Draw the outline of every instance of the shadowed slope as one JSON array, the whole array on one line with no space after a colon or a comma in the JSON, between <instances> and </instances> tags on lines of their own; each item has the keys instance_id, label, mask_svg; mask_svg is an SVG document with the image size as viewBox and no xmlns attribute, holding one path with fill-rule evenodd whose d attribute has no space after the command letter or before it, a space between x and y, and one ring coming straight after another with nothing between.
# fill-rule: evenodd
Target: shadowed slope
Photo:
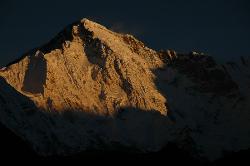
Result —
<instances>
[{"instance_id":1,"label":"shadowed slope","mask_svg":"<svg viewBox=\"0 0 250 166\"><path fill-rule=\"evenodd\" d=\"M166 117L155 111L151 111L147 112L133 108L123 108L113 117L98 115L90 112L75 110L71 108L66 108L57 112L52 112L46 111L37 107L32 100L18 92L12 87L1 77L0 80L0 112L1 122L24 140L31 144L31 145L36 152L42 155L67 155L89 150L119 151L123 149L130 149L131 152L153 151L161 148L167 139L169 131L165 126L169 126L171 124Z\"/></svg>"},{"instance_id":2,"label":"shadowed slope","mask_svg":"<svg viewBox=\"0 0 250 166\"><path fill-rule=\"evenodd\" d=\"M47 70L46 61L42 52L38 51L37 51L35 55L30 57L29 63L24 79L22 91L23 89L23 91L35 94L39 93L43 94L44 92L44 86L46 82Z\"/></svg>"}]
</instances>

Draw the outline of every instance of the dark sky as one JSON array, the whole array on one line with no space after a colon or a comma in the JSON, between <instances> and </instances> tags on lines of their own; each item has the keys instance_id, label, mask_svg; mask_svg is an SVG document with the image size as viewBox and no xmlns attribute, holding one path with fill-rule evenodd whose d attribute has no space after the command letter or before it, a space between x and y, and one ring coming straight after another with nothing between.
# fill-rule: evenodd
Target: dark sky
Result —
<instances>
[{"instance_id":1,"label":"dark sky","mask_svg":"<svg viewBox=\"0 0 250 166\"><path fill-rule=\"evenodd\" d=\"M84 17L91 19L117 31L129 33L134 35L144 42L150 47L158 50L171 48L181 52L188 52L192 50L208 53L213 56L219 59L225 58L229 59L241 56L250 56L250 2L247 0L210 0L206 1L202 0L185 0L181 1L177 0L165 0L161 1L155 0L147 1L149 0L139 1L134 0L118 1L120 0L112 1L104 0L100 1L94 0L71 0L67 1L57 0L43 0L39 1L31 0L0 0L0 66L2 66L18 57L29 50L45 43L54 36L67 25Z\"/></svg>"}]
</instances>

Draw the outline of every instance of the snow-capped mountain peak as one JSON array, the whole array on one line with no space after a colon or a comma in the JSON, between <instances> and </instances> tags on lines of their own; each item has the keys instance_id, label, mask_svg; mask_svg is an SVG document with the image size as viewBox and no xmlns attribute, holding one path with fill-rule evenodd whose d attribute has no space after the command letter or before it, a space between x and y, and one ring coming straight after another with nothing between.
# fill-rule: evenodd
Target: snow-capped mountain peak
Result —
<instances>
[{"instance_id":1,"label":"snow-capped mountain peak","mask_svg":"<svg viewBox=\"0 0 250 166\"><path fill-rule=\"evenodd\" d=\"M186 54L178 53L172 50L157 52L147 47L140 41L131 35L113 32L101 25L87 19L83 19L68 26L54 38L46 44L30 51L0 70L0 121L18 135L31 144L38 153L45 155L61 154L66 155L90 149L115 149L123 147L142 152L157 151L163 148L168 142L173 142L183 149L192 150L192 154L212 159L219 157L223 151L235 151L250 147L250 138L249 88L249 59L242 56L239 62L223 64L219 64L210 56L201 53L193 52Z\"/></svg>"}]
</instances>

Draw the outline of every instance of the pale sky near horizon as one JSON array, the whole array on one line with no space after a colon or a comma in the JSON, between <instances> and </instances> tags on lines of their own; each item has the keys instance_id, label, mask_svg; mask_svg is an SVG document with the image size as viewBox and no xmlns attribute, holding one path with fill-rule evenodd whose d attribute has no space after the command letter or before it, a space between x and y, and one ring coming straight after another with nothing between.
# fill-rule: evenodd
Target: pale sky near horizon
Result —
<instances>
[{"instance_id":1,"label":"pale sky near horizon","mask_svg":"<svg viewBox=\"0 0 250 166\"><path fill-rule=\"evenodd\" d=\"M247 0L209 0L205 1L197 0L182 1L178 0L170 0L138 1L134 0L118 1L88 1L72 0L68 1L56 0L42 0L38 1L30 0L23 1L13 0L0 0L0 33L1 37L0 44L0 67L16 59L24 53L47 42L67 25L84 17L91 19L98 22L107 27L119 32L131 33L152 48L157 50L164 49L173 49L180 52L198 51L207 53L219 59L229 59L241 56L250 56L250 2Z\"/></svg>"}]
</instances>

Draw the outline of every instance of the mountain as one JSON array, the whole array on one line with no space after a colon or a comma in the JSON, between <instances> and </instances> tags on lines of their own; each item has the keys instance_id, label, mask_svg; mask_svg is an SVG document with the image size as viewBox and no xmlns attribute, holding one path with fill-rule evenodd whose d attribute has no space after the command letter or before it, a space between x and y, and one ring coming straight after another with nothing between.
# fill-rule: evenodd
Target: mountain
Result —
<instances>
[{"instance_id":1,"label":"mountain","mask_svg":"<svg viewBox=\"0 0 250 166\"><path fill-rule=\"evenodd\" d=\"M29 144L38 153L45 156L58 155L72 155L80 152L97 150L106 151L123 151L135 153L145 153L159 151L172 142L195 157L214 160L222 156L226 152L232 152L250 148L250 119L249 104L250 61L248 57L241 57L238 62L229 62L225 64L219 64L211 57L202 53L193 52L185 54L176 52L172 50L160 51L153 51L131 35L116 33L99 24L85 18L68 26L48 43L25 54L20 58L0 70L0 122Z\"/></svg>"}]
</instances>

